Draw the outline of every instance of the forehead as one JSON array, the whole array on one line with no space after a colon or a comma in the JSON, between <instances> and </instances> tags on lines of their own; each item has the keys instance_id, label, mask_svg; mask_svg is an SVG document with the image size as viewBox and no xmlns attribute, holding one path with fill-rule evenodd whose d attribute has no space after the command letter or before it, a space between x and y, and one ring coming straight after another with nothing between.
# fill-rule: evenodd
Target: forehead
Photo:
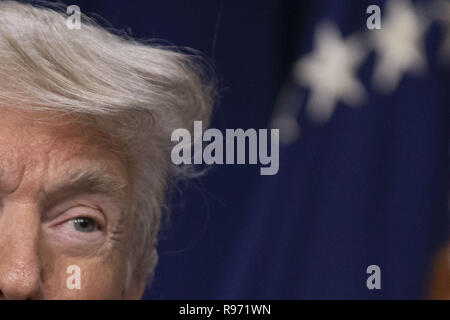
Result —
<instances>
[{"instance_id":1,"label":"forehead","mask_svg":"<svg viewBox=\"0 0 450 320\"><path fill-rule=\"evenodd\" d=\"M69 140L74 143L77 141L80 143L89 144L87 137L100 137L101 133L91 126L83 125L83 121L75 121L75 117L68 117L70 116L51 112L33 112L17 110L0 106L0 138L3 143L39 144L42 146L46 145L50 146L64 140Z\"/></svg>"},{"instance_id":2,"label":"forehead","mask_svg":"<svg viewBox=\"0 0 450 320\"><path fill-rule=\"evenodd\" d=\"M74 121L69 117L54 113L32 113L0 107L0 171L7 169L10 174L17 174L26 169L37 171L48 171L61 174L71 168L76 169L101 164L118 173L124 173L118 168L125 165L117 151L117 147L113 146L107 135L92 126L79 121Z\"/></svg>"}]
</instances>

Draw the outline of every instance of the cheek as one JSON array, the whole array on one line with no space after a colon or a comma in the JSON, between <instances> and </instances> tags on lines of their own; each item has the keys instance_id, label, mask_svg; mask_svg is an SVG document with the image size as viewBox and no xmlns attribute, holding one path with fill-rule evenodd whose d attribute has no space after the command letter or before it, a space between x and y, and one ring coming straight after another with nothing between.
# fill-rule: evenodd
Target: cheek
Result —
<instances>
[{"instance_id":1,"label":"cheek","mask_svg":"<svg viewBox=\"0 0 450 320\"><path fill-rule=\"evenodd\" d=\"M65 245L68 239L59 232L45 232L44 246L41 251L41 259L44 278L44 294L47 299L121 299L123 291L130 276L128 265L128 253L130 249L130 232L124 232L120 241L105 246L103 240L96 244L95 238L88 241L83 237L92 235L82 235L79 245L75 245L79 239L70 239L70 246ZM75 288L78 280L80 288ZM89 245L85 246L87 241Z\"/></svg>"},{"instance_id":2,"label":"cheek","mask_svg":"<svg viewBox=\"0 0 450 320\"><path fill-rule=\"evenodd\" d=\"M80 233L72 231L69 221L62 226L57 228L57 230L52 230L46 233L46 239L49 245L56 251L63 255L75 257L84 257L93 256L101 254L108 254L108 251L113 249L111 244L106 241L105 236L100 233L102 232L84 233Z\"/></svg>"},{"instance_id":3,"label":"cheek","mask_svg":"<svg viewBox=\"0 0 450 320\"><path fill-rule=\"evenodd\" d=\"M83 278L79 296L84 299L121 299L126 276L125 272L122 272L119 268L104 264L85 265L85 272L81 274Z\"/></svg>"},{"instance_id":4,"label":"cheek","mask_svg":"<svg viewBox=\"0 0 450 320\"><path fill-rule=\"evenodd\" d=\"M60 255L53 255L54 261L51 276L46 279L44 287L44 294L47 299L85 299L89 300L102 299L121 299L123 290L126 280L127 274L126 259L121 255L117 254L115 257L105 260L98 257L92 258L70 258Z\"/></svg>"}]
</instances>

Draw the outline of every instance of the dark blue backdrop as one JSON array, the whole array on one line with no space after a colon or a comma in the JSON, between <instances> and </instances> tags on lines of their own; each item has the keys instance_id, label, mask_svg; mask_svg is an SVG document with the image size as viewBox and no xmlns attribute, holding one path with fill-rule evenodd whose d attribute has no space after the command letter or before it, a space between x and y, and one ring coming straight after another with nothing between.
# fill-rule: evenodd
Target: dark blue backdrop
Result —
<instances>
[{"instance_id":1,"label":"dark blue backdrop","mask_svg":"<svg viewBox=\"0 0 450 320\"><path fill-rule=\"evenodd\" d=\"M360 109L352 109L340 104L331 120L322 126L311 122L304 114L304 99L298 98L309 92L290 83L290 73L294 61L314 49L313 36L317 23L326 18L337 24L345 36L365 27L367 5L378 4L383 8L384 1L289 1L263 0L241 1L201 0L190 1L160 0L125 1L115 0L72 0L65 3L79 5L84 13L96 13L118 28L128 28L137 38L162 38L176 45L196 48L212 58L221 84L221 101L215 113L213 128L267 128L283 82L292 89L288 100L300 107L298 122L301 127L301 138L281 148L279 175L262 178L255 166L224 166L213 168L207 176L191 184L184 194L183 203L175 206L170 227L163 230L160 246L160 261L153 286L145 296L153 299L242 298L418 298L423 296L431 257L448 232L447 193L448 187L449 73L437 56L443 33L439 24L432 24L426 34L428 72L416 77L405 76L394 94L382 95L371 89L369 79L374 67L375 53L370 53L357 74L367 87L368 100ZM369 291L366 287L366 266L378 264L382 271L382 291Z\"/></svg>"}]
</instances>

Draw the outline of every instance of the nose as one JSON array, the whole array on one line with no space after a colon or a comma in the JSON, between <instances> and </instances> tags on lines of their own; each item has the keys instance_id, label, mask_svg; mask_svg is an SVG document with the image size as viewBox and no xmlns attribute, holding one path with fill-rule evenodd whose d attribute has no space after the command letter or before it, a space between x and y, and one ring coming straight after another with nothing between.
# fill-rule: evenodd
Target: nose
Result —
<instances>
[{"instance_id":1,"label":"nose","mask_svg":"<svg viewBox=\"0 0 450 320\"><path fill-rule=\"evenodd\" d=\"M10 299L14 300L29 299L33 299L39 295L41 281L40 276L39 242L40 220L39 213L33 205L16 205L10 206L4 206L0 216L0 299Z\"/></svg>"}]
</instances>

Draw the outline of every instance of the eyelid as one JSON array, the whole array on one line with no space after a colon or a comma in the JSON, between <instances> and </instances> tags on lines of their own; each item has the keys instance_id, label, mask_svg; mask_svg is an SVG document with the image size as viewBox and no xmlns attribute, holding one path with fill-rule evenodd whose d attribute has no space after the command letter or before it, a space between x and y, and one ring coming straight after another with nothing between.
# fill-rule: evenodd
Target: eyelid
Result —
<instances>
[{"instance_id":1,"label":"eyelid","mask_svg":"<svg viewBox=\"0 0 450 320\"><path fill-rule=\"evenodd\" d=\"M85 195L83 194L76 197L62 201L50 207L41 207L42 221L53 221L63 213L69 210L74 207L87 207L100 212L102 221L107 222L107 215L105 210L111 211L111 207L109 203L112 200L108 197L97 196L89 194Z\"/></svg>"},{"instance_id":2,"label":"eyelid","mask_svg":"<svg viewBox=\"0 0 450 320\"><path fill-rule=\"evenodd\" d=\"M64 223L69 222L75 219L85 217L93 220L97 225L99 231L102 231L106 229L106 220L102 211L96 208L91 207L84 205L72 205L58 214L55 219L52 219L51 226L59 225ZM96 210L97 214L94 213ZM75 213L72 211L77 211Z\"/></svg>"}]
</instances>

